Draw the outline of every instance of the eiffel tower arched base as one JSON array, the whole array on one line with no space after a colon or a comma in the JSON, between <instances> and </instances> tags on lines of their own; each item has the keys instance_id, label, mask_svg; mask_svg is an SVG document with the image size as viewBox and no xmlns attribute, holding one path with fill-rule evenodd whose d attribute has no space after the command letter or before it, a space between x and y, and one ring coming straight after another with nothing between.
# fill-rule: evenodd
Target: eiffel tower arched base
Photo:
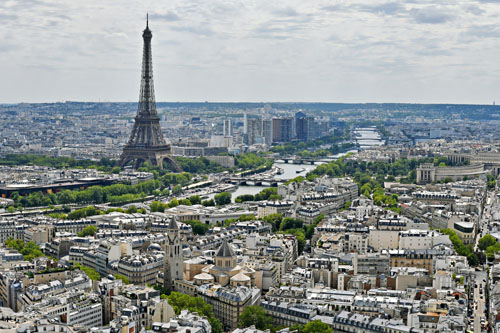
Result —
<instances>
[{"instance_id":1,"label":"eiffel tower arched base","mask_svg":"<svg viewBox=\"0 0 500 333\"><path fill-rule=\"evenodd\" d=\"M134 162L134 168L138 168L141 164L147 161L151 165L163 167L163 163L167 162L174 171L179 172L183 172L182 168L179 164L173 157L171 154L171 149L170 145L165 145L144 147L130 146L126 145L124 148L122 154L120 158L119 165L122 167L126 165L131 162Z\"/></svg>"}]
</instances>

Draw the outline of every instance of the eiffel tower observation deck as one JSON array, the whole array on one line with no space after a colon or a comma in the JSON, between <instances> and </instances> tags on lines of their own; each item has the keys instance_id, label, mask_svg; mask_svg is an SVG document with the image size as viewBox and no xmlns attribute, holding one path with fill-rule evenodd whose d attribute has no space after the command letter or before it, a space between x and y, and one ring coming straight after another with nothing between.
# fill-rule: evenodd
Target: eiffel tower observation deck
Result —
<instances>
[{"instance_id":1,"label":"eiffel tower observation deck","mask_svg":"<svg viewBox=\"0 0 500 333\"><path fill-rule=\"evenodd\" d=\"M177 162L171 155L171 146L165 142L160 125L159 118L156 108L153 79L152 58L151 43L152 35L147 19L147 24L142 36L144 41L143 52L141 82L140 95L137 114L135 118L135 123L128 142L121 155L119 164L122 166L132 163L136 168L146 161L151 165L163 166L163 162L169 163L172 169L176 171L183 171Z\"/></svg>"}]
</instances>

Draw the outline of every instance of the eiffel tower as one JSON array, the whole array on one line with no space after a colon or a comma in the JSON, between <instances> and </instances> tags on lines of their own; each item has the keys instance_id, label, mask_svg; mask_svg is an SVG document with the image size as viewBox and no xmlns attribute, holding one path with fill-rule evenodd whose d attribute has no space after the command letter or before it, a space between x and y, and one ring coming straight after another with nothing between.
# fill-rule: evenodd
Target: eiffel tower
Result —
<instances>
[{"instance_id":1,"label":"eiffel tower","mask_svg":"<svg viewBox=\"0 0 500 333\"><path fill-rule=\"evenodd\" d=\"M119 163L122 166L134 161L135 169L143 163L147 161L151 165L163 166L164 161L168 163L176 171L180 172L182 169L178 163L171 155L171 146L165 142L160 125L155 102L153 78L151 42L152 34L147 20L147 24L142 36L144 41L143 51L141 85L140 95L137 114L135 118L135 123L127 145L123 149Z\"/></svg>"}]
</instances>

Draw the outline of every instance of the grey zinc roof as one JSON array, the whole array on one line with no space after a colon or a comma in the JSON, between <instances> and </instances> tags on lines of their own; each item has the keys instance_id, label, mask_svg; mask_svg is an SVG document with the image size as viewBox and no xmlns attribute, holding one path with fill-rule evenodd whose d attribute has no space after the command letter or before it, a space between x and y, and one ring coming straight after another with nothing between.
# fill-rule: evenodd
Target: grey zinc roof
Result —
<instances>
[{"instance_id":1,"label":"grey zinc roof","mask_svg":"<svg viewBox=\"0 0 500 333\"><path fill-rule=\"evenodd\" d=\"M169 224L168 229L173 229L177 230L178 228L178 226L175 220L175 218L171 218Z\"/></svg>"},{"instance_id":2,"label":"grey zinc roof","mask_svg":"<svg viewBox=\"0 0 500 333\"><path fill-rule=\"evenodd\" d=\"M216 257L232 257L236 256L233 250L226 240L225 239L217 252Z\"/></svg>"}]
</instances>

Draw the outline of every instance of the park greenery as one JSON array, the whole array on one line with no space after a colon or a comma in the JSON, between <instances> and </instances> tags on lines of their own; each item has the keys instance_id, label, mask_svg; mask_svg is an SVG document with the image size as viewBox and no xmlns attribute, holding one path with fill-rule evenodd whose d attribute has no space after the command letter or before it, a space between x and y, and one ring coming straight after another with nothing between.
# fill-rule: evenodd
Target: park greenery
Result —
<instances>
[{"instance_id":1,"label":"park greenery","mask_svg":"<svg viewBox=\"0 0 500 333\"><path fill-rule=\"evenodd\" d=\"M239 326L242 328L253 326L259 330L269 330L273 331L275 329L272 321L272 317L268 315L262 307L257 305L253 305L251 306L247 306L239 316Z\"/></svg>"},{"instance_id":2,"label":"park greenery","mask_svg":"<svg viewBox=\"0 0 500 333\"><path fill-rule=\"evenodd\" d=\"M97 231L97 227L92 225L87 225L82 231L77 234L80 237L94 236Z\"/></svg>"},{"instance_id":3,"label":"park greenery","mask_svg":"<svg viewBox=\"0 0 500 333\"><path fill-rule=\"evenodd\" d=\"M231 203L231 197L232 197L231 193L227 192L222 192L215 195L214 198L216 205L220 206L225 205Z\"/></svg>"},{"instance_id":4,"label":"park greenery","mask_svg":"<svg viewBox=\"0 0 500 333\"><path fill-rule=\"evenodd\" d=\"M96 169L100 171L117 173L116 171L120 172L120 168L117 169L116 165L116 161L105 158L103 158L97 161L85 159L76 159L68 157L52 157L44 155L24 154L7 154L6 156L0 159L0 165L12 166L25 165L32 165L56 168Z\"/></svg>"},{"instance_id":5,"label":"park greenery","mask_svg":"<svg viewBox=\"0 0 500 333\"><path fill-rule=\"evenodd\" d=\"M453 246L458 255L466 256L470 266L477 266L479 262L478 257L474 251L472 244L465 245L462 240L461 240L453 229L446 228L448 229L441 229L440 231L445 234L448 235Z\"/></svg>"},{"instance_id":6,"label":"park greenery","mask_svg":"<svg viewBox=\"0 0 500 333\"><path fill-rule=\"evenodd\" d=\"M193 234L198 235L205 235L208 230L209 230L210 226L201 222L202 221L196 220L189 220L183 222L189 224L192 228Z\"/></svg>"},{"instance_id":7,"label":"park greenery","mask_svg":"<svg viewBox=\"0 0 500 333\"><path fill-rule=\"evenodd\" d=\"M332 333L334 332L332 328L327 324L319 320L313 320L315 321L311 321L306 324L302 326L298 324L294 325L290 328L291 331L295 331L298 333L316 333L320 332L323 333Z\"/></svg>"},{"instance_id":8,"label":"park greenery","mask_svg":"<svg viewBox=\"0 0 500 333\"><path fill-rule=\"evenodd\" d=\"M205 174L210 173L216 173L225 171L228 169L215 162L209 160L205 157L199 157L194 159L185 157L176 157L176 159L179 164L184 171L192 173L201 173Z\"/></svg>"},{"instance_id":9,"label":"park greenery","mask_svg":"<svg viewBox=\"0 0 500 333\"><path fill-rule=\"evenodd\" d=\"M277 193L277 188L273 187L269 188L264 189L260 192L254 195L250 194L244 194L239 196L235 198L235 203L240 203L250 201L256 201L269 200L273 201L283 199Z\"/></svg>"},{"instance_id":10,"label":"park greenery","mask_svg":"<svg viewBox=\"0 0 500 333\"><path fill-rule=\"evenodd\" d=\"M493 261L496 253L500 252L500 244L494 237L489 234L486 235L479 239L478 244L478 248L486 253L486 257L489 261Z\"/></svg>"},{"instance_id":11,"label":"park greenery","mask_svg":"<svg viewBox=\"0 0 500 333\"><path fill-rule=\"evenodd\" d=\"M496 178L492 175L488 173L487 175L486 173L487 181L487 186L489 190L491 190L495 188L496 184Z\"/></svg>"},{"instance_id":12,"label":"park greenery","mask_svg":"<svg viewBox=\"0 0 500 333\"><path fill-rule=\"evenodd\" d=\"M306 180L307 179L302 176L298 176L289 180L284 183L286 185L288 185L292 183L300 183Z\"/></svg>"},{"instance_id":13,"label":"park greenery","mask_svg":"<svg viewBox=\"0 0 500 333\"><path fill-rule=\"evenodd\" d=\"M412 159L400 158L393 162L371 162L359 161L348 159L349 155L319 166L307 174L306 179L309 180L326 175L332 177L340 177L351 176L358 185L360 194L372 199L375 204L400 214L401 209L398 205L398 198L397 194L385 195L384 183L394 181L398 178L401 183L416 183L416 168L423 163L432 163L437 166L441 166L452 165L446 157L432 158ZM300 182L306 180L300 176L288 182Z\"/></svg>"},{"instance_id":14,"label":"park greenery","mask_svg":"<svg viewBox=\"0 0 500 333\"><path fill-rule=\"evenodd\" d=\"M200 204L207 207L216 205L216 201L214 199L202 200L200 196L194 195L188 198L178 199L174 197L167 203L162 202L158 201L153 201L150 205L150 212L165 212L166 209L176 207L180 205L184 205L191 206L191 205ZM229 195L229 204L231 201L231 193L226 192L222 192L223 196L214 196L219 199L219 202L226 202L228 195L223 193L228 193Z\"/></svg>"},{"instance_id":15,"label":"park greenery","mask_svg":"<svg viewBox=\"0 0 500 333\"><path fill-rule=\"evenodd\" d=\"M44 255L40 248L35 242L31 241L26 243L22 240L9 237L5 242L5 247L17 250L21 254L22 254L25 260L30 261L36 258L44 256Z\"/></svg>"},{"instance_id":16,"label":"park greenery","mask_svg":"<svg viewBox=\"0 0 500 333\"><path fill-rule=\"evenodd\" d=\"M263 154L248 153L234 156L236 168L230 170L210 161L203 157L197 159L179 158L179 162L187 172L176 173L170 172L168 168L162 168L158 166L151 166L147 162L137 170L152 172L154 179L133 185L125 184L116 184L105 186L92 186L85 189L71 190L65 190L55 193L46 193L36 192L24 195L14 192L11 196L15 204L7 208L7 212L14 213L16 209L20 210L24 207L35 207L74 204L98 204L108 202L114 204L122 204L143 200L147 195L166 196L171 193L178 196L182 191L182 187L196 180L193 173L202 173L244 170L265 170L272 166L273 160L268 158ZM100 170L116 173L121 171L115 164L116 162L105 158L99 161L79 160L64 157L56 158L46 156L10 154L0 160L0 165L36 165L60 168L80 168L93 167ZM206 206L212 206L216 204L216 200L207 200L203 202L199 199L195 203L190 200L192 204L202 203ZM226 196L221 196L223 203Z\"/></svg>"},{"instance_id":17,"label":"park greenery","mask_svg":"<svg viewBox=\"0 0 500 333\"><path fill-rule=\"evenodd\" d=\"M223 331L221 322L214 316L213 308L208 304L200 297L195 297L185 294L178 292L171 292L168 296L168 302L173 308L177 316L180 314L181 310L186 309L193 313L197 313L201 316L206 316L212 328L212 332L217 333L222 333ZM162 297L165 298L165 297L162 293Z\"/></svg>"},{"instance_id":18,"label":"park greenery","mask_svg":"<svg viewBox=\"0 0 500 333\"><path fill-rule=\"evenodd\" d=\"M264 217L263 221L271 224L273 232L277 232L285 234L290 234L295 236L297 240L298 244L298 251L300 255L304 249L306 244L306 240L310 240L313 236L315 227L324 219L324 215L322 214L315 219L311 225L305 225L302 220L288 217L283 218L283 214L271 214Z\"/></svg>"},{"instance_id":19,"label":"park greenery","mask_svg":"<svg viewBox=\"0 0 500 333\"><path fill-rule=\"evenodd\" d=\"M98 204L107 202L114 203L126 203L143 199L161 186L160 180L149 180L134 185L120 184L116 184L105 186L92 186L82 190L64 190L57 193L53 193L43 194L39 192L32 193L26 196L22 196L16 192L11 195L11 199L14 200L16 207L34 207L47 206L61 204Z\"/></svg>"},{"instance_id":20,"label":"park greenery","mask_svg":"<svg viewBox=\"0 0 500 333\"><path fill-rule=\"evenodd\" d=\"M201 203L202 205L206 207L215 206L215 202L214 199L206 199L208 200L203 200Z\"/></svg>"},{"instance_id":21,"label":"park greenery","mask_svg":"<svg viewBox=\"0 0 500 333\"><path fill-rule=\"evenodd\" d=\"M111 208L104 211L100 210L93 206L89 206L77 209L71 212L69 206L67 212L69 213L56 212L48 214L51 217L59 219L68 219L75 220L97 215L104 215L108 214L112 212L119 212L127 214L131 214L138 213L145 214L146 210L143 208L138 208L132 205L126 209L118 208ZM66 207L62 208L65 209Z\"/></svg>"},{"instance_id":22,"label":"park greenery","mask_svg":"<svg viewBox=\"0 0 500 333\"><path fill-rule=\"evenodd\" d=\"M120 274L116 274L114 275L115 279L117 279L122 280L123 284L127 284L126 285L130 284L130 283L129 279L125 276Z\"/></svg>"},{"instance_id":23,"label":"park greenery","mask_svg":"<svg viewBox=\"0 0 500 333\"><path fill-rule=\"evenodd\" d=\"M269 330L274 333L284 327L274 325L271 316L267 314L263 308L259 306L247 306L239 316L239 327L244 328L253 326L257 329L262 330ZM297 324L290 327L290 332L307 333L333 333L333 330L329 326L329 325L318 320L314 320L304 325Z\"/></svg>"},{"instance_id":24,"label":"park greenery","mask_svg":"<svg viewBox=\"0 0 500 333\"><path fill-rule=\"evenodd\" d=\"M383 162L379 161L373 162L360 161L347 159L350 155L338 159L318 166L307 175L307 179L310 180L320 176L327 175L333 177L340 177L349 176L354 177L355 180L362 185L369 181L360 181L363 179L369 179L372 183L372 189L376 181L382 188L384 181L393 181L398 177L401 183L414 183L416 180L416 168L423 163L432 163L436 166L449 166L454 165L445 157L413 159L400 158L393 162Z\"/></svg>"},{"instance_id":25,"label":"park greenery","mask_svg":"<svg viewBox=\"0 0 500 333\"><path fill-rule=\"evenodd\" d=\"M266 156L265 154L261 153L255 154L257 153L247 153L245 154L234 155L235 160L235 164L236 168L246 170L256 169L261 168L270 169L274 161Z\"/></svg>"},{"instance_id":26,"label":"park greenery","mask_svg":"<svg viewBox=\"0 0 500 333\"><path fill-rule=\"evenodd\" d=\"M100 274L94 269L80 264L78 263L73 263L73 267L76 269L78 269L85 273L92 281L99 281L101 278Z\"/></svg>"}]
</instances>

